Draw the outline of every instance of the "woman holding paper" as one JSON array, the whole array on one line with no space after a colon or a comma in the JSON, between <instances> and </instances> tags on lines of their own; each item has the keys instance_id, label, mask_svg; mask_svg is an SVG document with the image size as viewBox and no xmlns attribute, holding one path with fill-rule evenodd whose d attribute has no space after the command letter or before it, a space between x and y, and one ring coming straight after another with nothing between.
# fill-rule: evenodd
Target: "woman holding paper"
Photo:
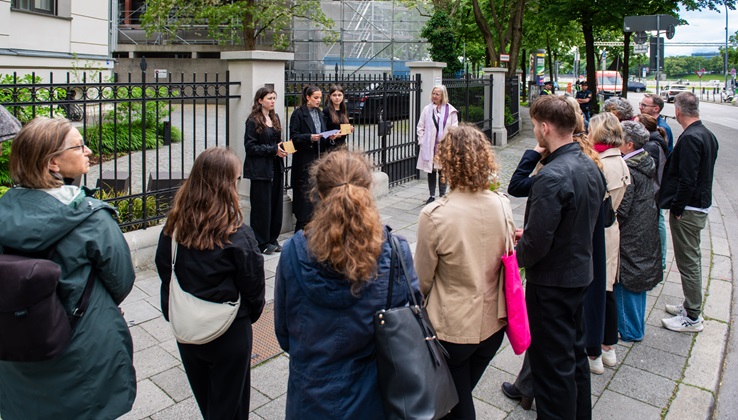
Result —
<instances>
[{"instance_id":1,"label":"woman holding paper","mask_svg":"<svg viewBox=\"0 0 738 420\"><path fill-rule=\"evenodd\" d=\"M313 206L309 198L310 187L309 182L309 166L330 146L330 142L335 140L336 134L325 138L320 134L328 131L324 116L320 109L320 105L322 97L322 92L318 86L308 85L303 89L301 106L294 111L290 119L290 137L296 150L292 157L291 184L293 188L293 213L296 219L295 233L303 229L312 217Z\"/></svg>"},{"instance_id":2,"label":"woman holding paper","mask_svg":"<svg viewBox=\"0 0 738 420\"><path fill-rule=\"evenodd\" d=\"M340 85L334 84L329 87L329 95L325 104L323 112L327 126L327 130L339 130L335 141L329 141L328 151L332 151L340 147L345 146L348 133L353 133L354 128L350 125L344 99L344 88Z\"/></svg>"},{"instance_id":3,"label":"woman holding paper","mask_svg":"<svg viewBox=\"0 0 738 420\"><path fill-rule=\"evenodd\" d=\"M442 85L435 85L431 93L431 103L423 108L417 127L418 141L420 148L417 165L417 169L422 170L427 173L430 196L426 203L427 205L435 200L436 179L438 179L439 195L444 197L446 190L446 185L443 181L440 164L433 162L437 146L450 127L458 126L458 111L448 103L448 95L446 87Z\"/></svg>"},{"instance_id":4,"label":"woman holding paper","mask_svg":"<svg viewBox=\"0 0 738 420\"><path fill-rule=\"evenodd\" d=\"M284 158L288 153L282 148L281 135L282 131L279 117L275 112L276 94L272 88L268 87L259 88L255 95L251 113L246 123L245 144L244 177L250 180L250 200L251 204L250 217L250 225L254 232L260 250L264 255L282 251L277 239L281 231L283 206L283 188Z\"/></svg>"}]
</instances>

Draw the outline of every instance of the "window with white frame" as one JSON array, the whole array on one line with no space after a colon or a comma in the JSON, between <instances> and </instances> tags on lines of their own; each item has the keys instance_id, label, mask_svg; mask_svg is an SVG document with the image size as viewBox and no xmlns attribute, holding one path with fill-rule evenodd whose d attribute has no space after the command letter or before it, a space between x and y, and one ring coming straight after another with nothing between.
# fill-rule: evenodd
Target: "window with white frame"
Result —
<instances>
[{"instance_id":1,"label":"window with white frame","mask_svg":"<svg viewBox=\"0 0 738 420\"><path fill-rule=\"evenodd\" d=\"M26 10L41 13L56 15L58 14L57 4L57 0L13 0L13 7L17 9Z\"/></svg>"}]
</instances>

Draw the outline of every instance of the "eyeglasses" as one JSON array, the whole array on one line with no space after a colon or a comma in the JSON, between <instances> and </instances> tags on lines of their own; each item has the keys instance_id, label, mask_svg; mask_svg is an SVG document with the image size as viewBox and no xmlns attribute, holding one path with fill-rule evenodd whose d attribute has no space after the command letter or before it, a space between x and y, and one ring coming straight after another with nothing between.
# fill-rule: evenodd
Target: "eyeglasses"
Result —
<instances>
[{"instance_id":1,"label":"eyeglasses","mask_svg":"<svg viewBox=\"0 0 738 420\"><path fill-rule=\"evenodd\" d=\"M84 151L84 149L86 146L86 144L84 140L82 140L81 144L76 146L73 146L63 149L62 152L64 151L78 149L82 151Z\"/></svg>"},{"instance_id":2,"label":"eyeglasses","mask_svg":"<svg viewBox=\"0 0 738 420\"><path fill-rule=\"evenodd\" d=\"M654 107L657 105L653 105L645 104L642 102L640 102L639 105L640 108L647 107Z\"/></svg>"}]
</instances>

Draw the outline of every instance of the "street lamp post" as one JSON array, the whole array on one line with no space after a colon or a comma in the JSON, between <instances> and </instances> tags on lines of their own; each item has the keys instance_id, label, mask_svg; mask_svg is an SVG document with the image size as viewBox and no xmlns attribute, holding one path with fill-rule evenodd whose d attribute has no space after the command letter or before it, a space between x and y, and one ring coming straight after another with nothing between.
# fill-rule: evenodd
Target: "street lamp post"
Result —
<instances>
[{"instance_id":1,"label":"street lamp post","mask_svg":"<svg viewBox=\"0 0 738 420\"><path fill-rule=\"evenodd\" d=\"M725 79L725 83L724 87L727 95L728 83L728 44L728 40L729 36L728 29L728 11L727 0L724 0L726 18L725 35L725 52L724 63Z\"/></svg>"}]
</instances>

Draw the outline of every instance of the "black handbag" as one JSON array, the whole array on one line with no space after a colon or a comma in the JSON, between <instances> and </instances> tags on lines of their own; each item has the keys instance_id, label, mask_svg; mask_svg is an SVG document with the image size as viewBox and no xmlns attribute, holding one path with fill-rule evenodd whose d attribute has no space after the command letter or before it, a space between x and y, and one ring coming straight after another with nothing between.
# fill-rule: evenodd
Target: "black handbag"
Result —
<instances>
[{"instance_id":1,"label":"black handbag","mask_svg":"<svg viewBox=\"0 0 738 420\"><path fill-rule=\"evenodd\" d=\"M448 414L458 402L458 395L446 361L447 353L438 340L424 307L418 305L411 286L407 268L404 260L401 256L399 240L390 234L390 243L392 248L389 287L386 308L374 314L374 331L380 393L382 397L385 417L389 419L438 419ZM406 285L413 305L391 308L392 288L396 278L395 273L396 258L400 261L403 274L396 279Z\"/></svg>"},{"instance_id":2,"label":"black handbag","mask_svg":"<svg viewBox=\"0 0 738 420\"><path fill-rule=\"evenodd\" d=\"M608 191L607 195L602 204L604 208L604 225L606 228L612 226L616 220L616 213L613 207L611 196Z\"/></svg>"}]
</instances>

